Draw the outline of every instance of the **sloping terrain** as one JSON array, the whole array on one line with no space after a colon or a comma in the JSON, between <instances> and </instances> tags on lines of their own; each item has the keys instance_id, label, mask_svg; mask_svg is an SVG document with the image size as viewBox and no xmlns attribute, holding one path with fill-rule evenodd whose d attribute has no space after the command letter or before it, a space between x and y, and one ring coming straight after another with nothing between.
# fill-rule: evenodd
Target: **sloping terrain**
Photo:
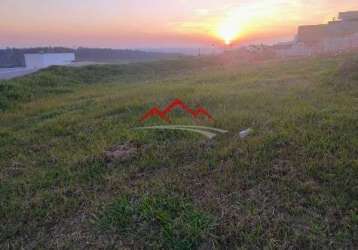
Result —
<instances>
[{"instance_id":1,"label":"sloping terrain","mask_svg":"<svg viewBox=\"0 0 358 250\"><path fill-rule=\"evenodd\" d=\"M240 64L213 59L167 61L143 64L92 66L80 68L53 67L22 78L0 82L0 248L30 249L49 248L143 248L182 249L240 248L309 249L354 249L358 242L358 81L353 71L358 70L355 57L343 56L335 58L314 58L291 61L274 61L251 64ZM209 111L215 121L199 118L193 119L187 113L177 110L169 114L173 124L211 126L229 131L210 140L202 136L185 131L138 130L132 129L145 125L166 125L163 121L154 118L143 124L138 121L151 107L163 108L177 97L192 108L201 106ZM243 139L240 135L241 131L250 128L254 131Z\"/></svg>"}]
</instances>

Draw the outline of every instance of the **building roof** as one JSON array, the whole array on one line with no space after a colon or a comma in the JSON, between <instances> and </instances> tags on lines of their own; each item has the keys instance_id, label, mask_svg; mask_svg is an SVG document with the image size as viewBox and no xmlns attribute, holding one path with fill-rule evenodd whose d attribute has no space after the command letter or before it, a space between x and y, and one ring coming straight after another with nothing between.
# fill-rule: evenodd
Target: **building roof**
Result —
<instances>
[{"instance_id":1,"label":"building roof","mask_svg":"<svg viewBox=\"0 0 358 250\"><path fill-rule=\"evenodd\" d=\"M60 55L67 54L65 55L70 54L71 54L71 55L75 53L73 52L61 52L57 53L55 52L47 53L41 52L39 53L26 53L23 55Z\"/></svg>"}]
</instances>

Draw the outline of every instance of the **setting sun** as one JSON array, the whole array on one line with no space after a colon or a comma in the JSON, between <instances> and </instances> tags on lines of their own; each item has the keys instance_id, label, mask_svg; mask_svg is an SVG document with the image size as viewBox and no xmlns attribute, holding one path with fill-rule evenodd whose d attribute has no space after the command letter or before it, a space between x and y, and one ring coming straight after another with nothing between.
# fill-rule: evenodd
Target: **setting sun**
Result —
<instances>
[{"instance_id":1,"label":"setting sun","mask_svg":"<svg viewBox=\"0 0 358 250\"><path fill-rule=\"evenodd\" d=\"M232 43L238 36L240 32L240 28L239 26L234 20L228 19L229 20L226 20L219 26L218 30L218 34L220 38L224 40L225 44L228 45Z\"/></svg>"}]
</instances>

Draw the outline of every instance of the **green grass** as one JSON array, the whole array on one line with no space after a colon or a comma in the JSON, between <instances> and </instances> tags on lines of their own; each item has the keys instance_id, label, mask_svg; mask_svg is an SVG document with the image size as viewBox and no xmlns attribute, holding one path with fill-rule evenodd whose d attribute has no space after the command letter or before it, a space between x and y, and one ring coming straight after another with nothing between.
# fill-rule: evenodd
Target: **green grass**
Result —
<instances>
[{"instance_id":1,"label":"green grass","mask_svg":"<svg viewBox=\"0 0 358 250\"><path fill-rule=\"evenodd\" d=\"M347 55L333 58L311 58L288 61L269 61L252 64L238 63L225 57L177 60L138 64L90 66L79 68L53 67L25 77L0 82L0 248L140 248L205 249L210 248L337 249L354 249L358 241L358 158L358 89L356 57ZM204 106L216 120L210 123L204 119L193 120L178 109L171 116L174 124L198 124L225 129L228 133L209 140L199 135L177 131L138 131L132 129L141 125L139 118L154 105L164 108L174 98L179 98L192 107ZM128 145L136 148L135 156L123 161L109 162L104 152L117 145ZM239 132L252 127L253 133L245 139L240 139ZM164 124L159 119L153 119L144 125Z\"/></svg>"},{"instance_id":2,"label":"green grass","mask_svg":"<svg viewBox=\"0 0 358 250\"><path fill-rule=\"evenodd\" d=\"M103 214L98 223L102 230L110 230L123 234L127 239L131 239L138 243L136 245L144 244L148 247L153 248L178 249L192 249L198 247L203 239L208 233L213 226L213 221L209 216L195 209L192 204L182 199L166 194L168 195L145 196L135 200L131 199L128 195L120 198L114 202L104 210Z\"/></svg>"}]
</instances>

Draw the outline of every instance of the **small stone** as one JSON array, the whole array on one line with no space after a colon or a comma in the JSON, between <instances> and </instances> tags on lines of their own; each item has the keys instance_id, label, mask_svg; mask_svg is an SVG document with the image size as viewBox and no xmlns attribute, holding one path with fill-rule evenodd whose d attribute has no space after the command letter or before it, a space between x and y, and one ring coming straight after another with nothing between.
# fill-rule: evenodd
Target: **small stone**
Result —
<instances>
[{"instance_id":1,"label":"small stone","mask_svg":"<svg viewBox=\"0 0 358 250\"><path fill-rule=\"evenodd\" d=\"M239 137L243 139L244 138L245 138L253 132L253 129L249 128L248 129L241 131L239 135L241 136Z\"/></svg>"}]
</instances>

